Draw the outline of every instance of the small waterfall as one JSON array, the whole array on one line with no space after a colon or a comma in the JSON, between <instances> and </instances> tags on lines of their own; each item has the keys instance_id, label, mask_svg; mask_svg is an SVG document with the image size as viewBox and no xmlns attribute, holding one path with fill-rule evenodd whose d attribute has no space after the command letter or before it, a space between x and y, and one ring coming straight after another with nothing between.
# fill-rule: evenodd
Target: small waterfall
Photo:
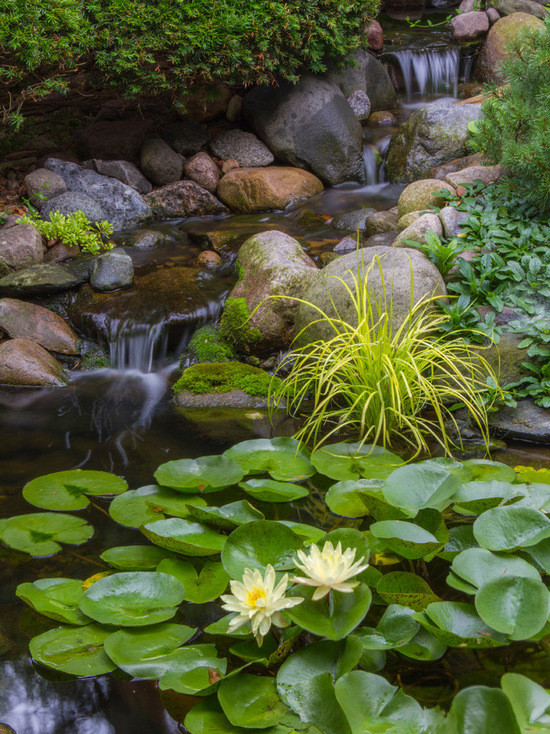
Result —
<instances>
[{"instance_id":1,"label":"small waterfall","mask_svg":"<svg viewBox=\"0 0 550 734\"><path fill-rule=\"evenodd\" d=\"M110 325L109 346L111 367L118 370L133 370L145 373L152 373L155 360L163 361L166 357L167 352L168 334L165 322L161 321L155 324L136 323L131 320L113 320Z\"/></svg>"},{"instance_id":2,"label":"small waterfall","mask_svg":"<svg viewBox=\"0 0 550 734\"><path fill-rule=\"evenodd\" d=\"M386 156L391 138L389 135L381 138L374 143L368 143L364 146L363 153L363 158L365 170L365 180L367 186L378 185L386 182L385 171Z\"/></svg>"},{"instance_id":3,"label":"small waterfall","mask_svg":"<svg viewBox=\"0 0 550 734\"><path fill-rule=\"evenodd\" d=\"M404 90L407 102L411 102L416 94L425 99L440 96L449 96L456 97L458 93L458 84L461 78L461 60L459 48L437 48L426 50L403 50L392 52L388 56L392 61L396 62L402 77Z\"/></svg>"}]
</instances>

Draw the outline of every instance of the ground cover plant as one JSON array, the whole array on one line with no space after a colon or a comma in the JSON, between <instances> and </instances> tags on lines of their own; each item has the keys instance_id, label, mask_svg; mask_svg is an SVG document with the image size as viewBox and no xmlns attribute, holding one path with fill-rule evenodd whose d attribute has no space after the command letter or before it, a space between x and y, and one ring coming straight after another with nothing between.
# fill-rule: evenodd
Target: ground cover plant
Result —
<instances>
[{"instance_id":1,"label":"ground cover plant","mask_svg":"<svg viewBox=\"0 0 550 734\"><path fill-rule=\"evenodd\" d=\"M51 212L48 220L42 219L36 210L30 209L28 213L23 215L17 220L18 224L32 224L40 233L44 239L52 244L60 242L70 247L80 247L83 252L96 254L103 250L113 249L114 244L107 239L112 234L113 229L110 223L106 221L91 223L83 211L77 211L71 214L65 215L58 211Z\"/></svg>"},{"instance_id":2,"label":"ground cover plant","mask_svg":"<svg viewBox=\"0 0 550 734\"><path fill-rule=\"evenodd\" d=\"M178 718L192 734L244 734L252 729L282 734L298 731L328 734L365 734L369 732L467 734L542 732L550 730L550 694L535 679L499 668L498 652L506 649L511 660L520 648L544 659L550 627L550 518L550 472L477 459L459 462L439 457L407 465L396 455L379 447L342 443L327 445L310 453L293 438L247 440L218 455L166 462L155 471L156 484L130 491L122 478L103 472L72 470L35 478L24 487L24 497L40 510L0 521L0 540L10 547L37 557L60 553L60 543L81 545L93 534L91 523L68 513L89 503L119 523L136 529L136 544L106 549L101 556L106 568L88 579L53 577L20 584L15 593L51 626L30 640L30 652L37 665L75 676L103 675L118 670L136 678L158 680L160 690L180 694ZM445 707L424 707L399 685L401 670L412 670L418 679L428 663L470 654L474 650L482 681L501 684L464 686ZM55 558L49 558L48 571L55 567Z\"/></svg>"}]
</instances>

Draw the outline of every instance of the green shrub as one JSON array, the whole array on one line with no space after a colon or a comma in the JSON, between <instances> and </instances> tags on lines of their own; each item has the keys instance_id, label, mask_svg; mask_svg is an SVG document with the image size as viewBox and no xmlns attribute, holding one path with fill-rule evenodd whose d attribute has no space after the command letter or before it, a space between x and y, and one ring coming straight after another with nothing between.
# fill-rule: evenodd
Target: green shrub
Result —
<instances>
[{"instance_id":1,"label":"green shrub","mask_svg":"<svg viewBox=\"0 0 550 734\"><path fill-rule=\"evenodd\" d=\"M525 32L520 39L521 49L504 63L503 67L509 83L494 90L492 97L483 104L484 118L474 124L473 147L483 153L490 162L503 164L509 171L519 194L527 200L546 209L550 206L550 153L548 119L550 108L550 18L547 18L544 31L536 32Z\"/></svg>"},{"instance_id":2,"label":"green shrub","mask_svg":"<svg viewBox=\"0 0 550 734\"><path fill-rule=\"evenodd\" d=\"M187 391L198 394L215 393L225 393L236 390L240 390L251 396L263 397L267 396L270 384L273 378L277 385L280 381L261 369L233 361L218 363L205 363L193 365L185 370L173 388L175 392Z\"/></svg>"},{"instance_id":3,"label":"green shrub","mask_svg":"<svg viewBox=\"0 0 550 734\"><path fill-rule=\"evenodd\" d=\"M79 63L84 63L92 78L99 86L116 85L127 95L168 93L181 96L192 85L223 81L233 85L270 82L281 78L295 82L304 68L315 73L325 70L327 57L343 58L362 42L364 23L377 12L378 0L352 0L344 4L339 0L289 0L257 0L245 4L231 0L132 0L27 0L6 0L0 6L0 80L10 87L13 105L4 107L4 117L18 124L19 94L26 98L65 90Z\"/></svg>"},{"instance_id":4,"label":"green shrub","mask_svg":"<svg viewBox=\"0 0 550 734\"><path fill-rule=\"evenodd\" d=\"M58 211L50 213L50 221L41 219L37 212L31 211L30 213L22 216L18 219L18 224L31 224L48 240L57 240L69 246L79 246L82 251L95 254L102 250L112 249L113 243L103 241L102 235L110 235L113 229L109 222L103 221L92 224L81 210L69 215L64 215Z\"/></svg>"}]
</instances>

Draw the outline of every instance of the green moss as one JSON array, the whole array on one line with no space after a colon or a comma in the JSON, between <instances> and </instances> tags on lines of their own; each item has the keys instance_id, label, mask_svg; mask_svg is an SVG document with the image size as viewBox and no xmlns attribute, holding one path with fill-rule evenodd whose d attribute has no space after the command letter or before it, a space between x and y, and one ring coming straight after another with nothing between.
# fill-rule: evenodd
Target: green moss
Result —
<instances>
[{"instance_id":1,"label":"green moss","mask_svg":"<svg viewBox=\"0 0 550 734\"><path fill-rule=\"evenodd\" d=\"M270 383L273 380L279 383L279 378L275 378L261 369L234 361L232 362L210 363L197 364L185 369L173 388L176 393L185 391L199 394L214 393L225 393L236 390L240 390L253 397L263 397L267 396Z\"/></svg>"},{"instance_id":2,"label":"green moss","mask_svg":"<svg viewBox=\"0 0 550 734\"><path fill-rule=\"evenodd\" d=\"M188 348L188 352L192 359L198 362L226 362L235 359L235 355L229 345L223 342L217 329L211 326L203 326L196 331L190 341Z\"/></svg>"},{"instance_id":3,"label":"green moss","mask_svg":"<svg viewBox=\"0 0 550 734\"><path fill-rule=\"evenodd\" d=\"M220 323L219 334L222 340L229 345L238 354L249 354L260 339L261 335L258 329L250 326L250 316L247 304L245 298L228 298L225 304L224 309Z\"/></svg>"},{"instance_id":4,"label":"green moss","mask_svg":"<svg viewBox=\"0 0 550 734\"><path fill-rule=\"evenodd\" d=\"M235 269L237 276L237 283L238 283L243 279L245 271L243 265L242 267L241 263L237 262L235 265Z\"/></svg>"}]
</instances>

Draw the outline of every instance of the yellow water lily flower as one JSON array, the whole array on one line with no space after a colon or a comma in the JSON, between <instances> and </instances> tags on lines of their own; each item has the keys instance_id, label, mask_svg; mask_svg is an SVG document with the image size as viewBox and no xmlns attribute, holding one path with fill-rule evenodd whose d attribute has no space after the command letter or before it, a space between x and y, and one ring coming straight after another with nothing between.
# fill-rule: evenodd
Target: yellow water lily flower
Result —
<instances>
[{"instance_id":1,"label":"yellow water lily flower","mask_svg":"<svg viewBox=\"0 0 550 734\"><path fill-rule=\"evenodd\" d=\"M221 596L224 609L230 612L237 612L240 614L231 621L228 628L229 633L248 623L260 647L272 624L279 627L285 627L289 624L282 616L280 611L295 606L304 601L301 597L284 597L289 579L287 573L275 587L276 578L274 568L268 564L264 578L258 569L252 571L246 568L241 581L234 580L230 581L231 594Z\"/></svg>"},{"instance_id":2,"label":"yellow water lily flower","mask_svg":"<svg viewBox=\"0 0 550 734\"><path fill-rule=\"evenodd\" d=\"M347 548L343 553L340 541L334 549L334 545L330 541L326 541L322 551L315 544L311 545L308 554L301 550L297 551L298 560L294 560L296 566L304 573L306 577L293 577L292 581L300 584L317 587L311 600L319 600L329 593L331 589L346 593L351 592L361 582L348 582L352 577L365 570L369 564L363 564L364 555L355 562L356 548Z\"/></svg>"}]
</instances>

